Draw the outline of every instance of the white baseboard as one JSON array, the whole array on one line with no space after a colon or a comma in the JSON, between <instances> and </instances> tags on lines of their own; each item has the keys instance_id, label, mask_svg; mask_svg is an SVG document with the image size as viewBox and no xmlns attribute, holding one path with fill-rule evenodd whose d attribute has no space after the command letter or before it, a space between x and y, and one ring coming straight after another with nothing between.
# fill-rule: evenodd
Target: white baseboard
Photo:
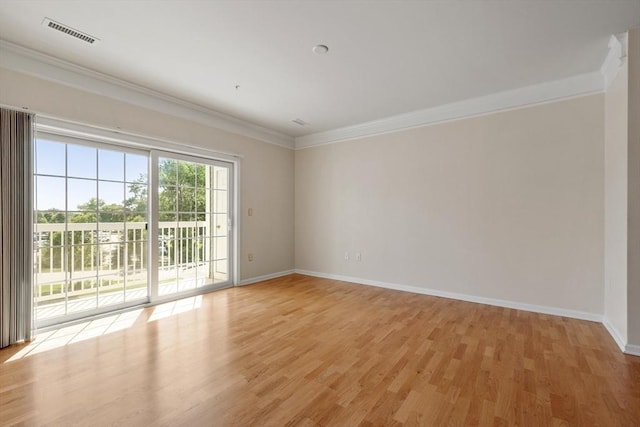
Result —
<instances>
[{"instance_id":1,"label":"white baseboard","mask_svg":"<svg viewBox=\"0 0 640 427\"><path fill-rule=\"evenodd\" d=\"M624 348L625 355L626 354L636 356L640 356L640 345L636 345L626 344Z\"/></svg>"},{"instance_id":2,"label":"white baseboard","mask_svg":"<svg viewBox=\"0 0 640 427\"><path fill-rule=\"evenodd\" d=\"M243 286L296 273L304 275L342 281L351 283L378 287L395 290L458 300L495 306L578 319L602 323L621 350L626 354L640 356L640 346L627 344L615 327L603 316L599 314L553 307L529 304L512 301L481 297L458 293L386 282L341 275L298 269L288 270L241 280L236 286Z\"/></svg>"},{"instance_id":3,"label":"white baseboard","mask_svg":"<svg viewBox=\"0 0 640 427\"><path fill-rule=\"evenodd\" d=\"M619 332L607 318L603 317L602 323L614 340L620 349L622 351L626 353L626 348L627 346L626 341Z\"/></svg>"},{"instance_id":4,"label":"white baseboard","mask_svg":"<svg viewBox=\"0 0 640 427\"><path fill-rule=\"evenodd\" d=\"M295 273L311 276L343 281L360 284L414 293L447 298L502 307L553 315L598 322L603 322L603 316L599 314L559 308L521 303L519 302L488 298L463 294L426 288L391 283L354 277L312 271L300 269L296 269Z\"/></svg>"},{"instance_id":5,"label":"white baseboard","mask_svg":"<svg viewBox=\"0 0 640 427\"><path fill-rule=\"evenodd\" d=\"M289 275L294 273L294 270L288 270L265 275L250 278L241 280L236 286L243 286L248 285L267 280L284 276Z\"/></svg>"}]
</instances>

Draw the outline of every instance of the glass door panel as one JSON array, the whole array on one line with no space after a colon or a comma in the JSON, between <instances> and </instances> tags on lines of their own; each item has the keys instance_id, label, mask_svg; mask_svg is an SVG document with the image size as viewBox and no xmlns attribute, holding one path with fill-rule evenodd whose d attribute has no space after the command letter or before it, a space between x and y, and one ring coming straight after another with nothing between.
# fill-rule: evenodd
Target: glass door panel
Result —
<instances>
[{"instance_id":1,"label":"glass door panel","mask_svg":"<svg viewBox=\"0 0 640 427\"><path fill-rule=\"evenodd\" d=\"M63 136L38 133L34 150L34 259L36 320L38 328L137 304L178 295L232 284L232 255L231 220L233 163L179 155L148 152ZM154 194L153 206L149 205L149 188ZM151 230L147 226L151 213L153 221Z\"/></svg>"},{"instance_id":2,"label":"glass door panel","mask_svg":"<svg viewBox=\"0 0 640 427\"><path fill-rule=\"evenodd\" d=\"M159 157L157 165L158 169L158 211L159 215L158 232L158 295L163 296L193 290L207 286L222 285L230 282L228 263L230 263L228 241L229 220L229 195L228 186L231 164L188 158Z\"/></svg>"},{"instance_id":3,"label":"glass door panel","mask_svg":"<svg viewBox=\"0 0 640 427\"><path fill-rule=\"evenodd\" d=\"M213 169L214 174L213 185L214 211L213 215L214 219L213 236L213 272L214 280L218 282L224 282L229 280L229 250L230 244L229 233L230 229L229 225L230 217L229 207L230 203L230 194L228 186L229 178L229 168L225 167L214 166Z\"/></svg>"},{"instance_id":4,"label":"glass door panel","mask_svg":"<svg viewBox=\"0 0 640 427\"><path fill-rule=\"evenodd\" d=\"M147 257L147 197L148 155L130 152L102 144L54 136L39 136L35 143L34 174L34 237L36 252L34 263L36 287L35 296L37 326L43 326L102 311L106 308L122 306L128 302L148 300Z\"/></svg>"}]
</instances>

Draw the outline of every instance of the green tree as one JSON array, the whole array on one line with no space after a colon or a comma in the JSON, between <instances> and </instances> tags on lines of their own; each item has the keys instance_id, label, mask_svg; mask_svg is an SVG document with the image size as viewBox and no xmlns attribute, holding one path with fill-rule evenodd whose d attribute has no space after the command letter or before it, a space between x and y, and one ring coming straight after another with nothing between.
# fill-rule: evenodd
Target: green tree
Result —
<instances>
[{"instance_id":1,"label":"green tree","mask_svg":"<svg viewBox=\"0 0 640 427\"><path fill-rule=\"evenodd\" d=\"M107 204L101 199L92 198L87 202L78 206L78 210L81 212L75 214L70 218L69 222L76 223L114 222L124 222L124 206L117 203Z\"/></svg>"},{"instance_id":2,"label":"green tree","mask_svg":"<svg viewBox=\"0 0 640 427\"><path fill-rule=\"evenodd\" d=\"M36 222L40 224L61 223L65 223L65 212L54 208L44 211L38 211L36 217Z\"/></svg>"},{"instance_id":3,"label":"green tree","mask_svg":"<svg viewBox=\"0 0 640 427\"><path fill-rule=\"evenodd\" d=\"M166 159L160 162L158 169L158 179L160 187L158 194L158 200L160 216L160 221L190 221L196 219L193 213L198 212L197 219L204 220L204 213L206 209L206 192L205 187L207 166L203 165ZM145 178L141 177L129 186L130 199L125 200L125 206L129 215L145 215L147 208L147 186Z\"/></svg>"},{"instance_id":4,"label":"green tree","mask_svg":"<svg viewBox=\"0 0 640 427\"><path fill-rule=\"evenodd\" d=\"M147 187L148 187L145 176L141 176L133 183L129 184L129 192L132 196L124 201L124 205L127 221L132 222L146 222L148 193Z\"/></svg>"},{"instance_id":5,"label":"green tree","mask_svg":"<svg viewBox=\"0 0 640 427\"><path fill-rule=\"evenodd\" d=\"M206 212L206 192L205 188L206 176L206 165L182 162L171 160L164 160L159 165L159 181L160 185L159 202L160 220L178 220L187 221L196 219L192 213L197 212L202 213ZM204 220L204 215L198 215L200 220ZM179 213L177 218L175 213Z\"/></svg>"}]
</instances>

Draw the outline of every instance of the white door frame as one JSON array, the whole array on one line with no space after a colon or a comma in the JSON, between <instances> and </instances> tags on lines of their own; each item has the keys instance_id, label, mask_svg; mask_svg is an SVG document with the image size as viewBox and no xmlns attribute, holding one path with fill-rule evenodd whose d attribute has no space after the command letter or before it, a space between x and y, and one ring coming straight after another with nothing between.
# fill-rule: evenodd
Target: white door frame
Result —
<instances>
[{"instance_id":1,"label":"white door frame","mask_svg":"<svg viewBox=\"0 0 640 427\"><path fill-rule=\"evenodd\" d=\"M160 299L157 293L158 286L151 286L151 283L157 283L158 276L157 261L158 250L157 245L151 243L153 238L157 239L157 212L158 206L157 195L153 189L157 189L158 180L157 173L157 162L159 155L164 154L173 157L182 155L188 158L231 164L231 176L229 182L231 189L230 217L232 222L231 233L229 241L232 248L229 252L230 260L230 276L229 286L239 286L241 274L240 265L241 241L240 237L241 221L241 204L240 197L241 181L240 176L242 155L211 150L183 144L173 141L127 133L66 120L40 115L36 127L36 136L46 133L61 139L66 137L74 141L82 140L87 145L102 144L120 147L130 152L143 152L149 156L149 167L148 224L152 224L147 235L149 256L148 269L149 284L148 302L129 306L113 306L104 311L98 310L86 316L77 317L73 316L67 317L64 322L69 323L76 322L88 318L138 307L152 306L162 301L181 298L204 293L213 290L206 287ZM49 329L56 324L44 322L39 329ZM152 172L151 167L155 161L156 171ZM151 230L155 227L155 233Z\"/></svg>"}]
</instances>

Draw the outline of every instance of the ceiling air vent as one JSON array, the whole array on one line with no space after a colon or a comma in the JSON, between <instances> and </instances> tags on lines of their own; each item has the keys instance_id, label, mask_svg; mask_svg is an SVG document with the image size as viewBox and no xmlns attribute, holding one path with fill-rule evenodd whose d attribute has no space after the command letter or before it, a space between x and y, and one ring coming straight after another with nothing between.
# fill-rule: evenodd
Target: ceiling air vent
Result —
<instances>
[{"instance_id":1,"label":"ceiling air vent","mask_svg":"<svg viewBox=\"0 0 640 427\"><path fill-rule=\"evenodd\" d=\"M305 126L309 124L308 123L299 118L295 118L297 119L292 120L292 122L297 124L301 126Z\"/></svg>"},{"instance_id":2,"label":"ceiling air vent","mask_svg":"<svg viewBox=\"0 0 640 427\"><path fill-rule=\"evenodd\" d=\"M44 18L43 25L61 32L91 44L95 43L98 39L85 33L81 32L70 27L60 23L52 20L48 18Z\"/></svg>"}]
</instances>

